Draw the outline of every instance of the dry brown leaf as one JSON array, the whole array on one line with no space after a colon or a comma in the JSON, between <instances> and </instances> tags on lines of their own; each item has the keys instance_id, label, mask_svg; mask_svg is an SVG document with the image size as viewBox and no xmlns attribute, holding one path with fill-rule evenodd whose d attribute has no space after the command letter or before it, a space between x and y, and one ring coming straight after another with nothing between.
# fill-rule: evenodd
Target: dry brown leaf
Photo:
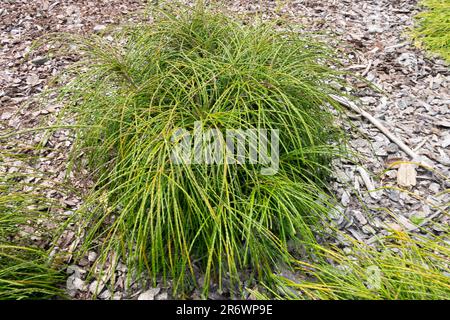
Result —
<instances>
[{"instance_id":1,"label":"dry brown leaf","mask_svg":"<svg viewBox=\"0 0 450 320\"><path fill-rule=\"evenodd\" d=\"M416 165L409 163L401 163L398 169L397 178L397 184L400 186L404 187L415 186L416 184L416 175L417 177L416 169Z\"/></svg>"}]
</instances>

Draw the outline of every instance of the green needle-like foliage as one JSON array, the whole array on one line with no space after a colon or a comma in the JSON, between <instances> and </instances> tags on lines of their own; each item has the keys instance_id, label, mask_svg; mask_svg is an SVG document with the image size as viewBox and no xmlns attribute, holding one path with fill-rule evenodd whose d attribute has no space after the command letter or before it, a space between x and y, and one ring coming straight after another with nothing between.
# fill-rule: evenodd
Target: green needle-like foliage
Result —
<instances>
[{"instance_id":1,"label":"green needle-like foliage","mask_svg":"<svg viewBox=\"0 0 450 320\"><path fill-rule=\"evenodd\" d=\"M422 0L421 3L425 8L425 10L416 16L416 27L413 31L413 36L419 46L421 46L430 51L438 54L443 57L446 61L450 63L450 1L446 0Z\"/></svg>"},{"instance_id":2,"label":"green needle-like foliage","mask_svg":"<svg viewBox=\"0 0 450 320\"><path fill-rule=\"evenodd\" d=\"M243 277L268 275L278 263L289 260L288 243L314 243L315 239L312 229L327 211L325 184L330 162L341 150L341 133L335 126L329 94L336 92L341 75L331 67L333 53L312 38L296 33L276 31L273 25L243 25L221 14L211 14L201 7L183 12L162 11L155 15L155 23L129 27L105 37L72 38L71 43L84 58L72 70L74 77L62 90L62 97L67 104L66 114L76 118L78 126L74 158L84 154L88 159L97 183L83 210L80 223L85 223L85 248L98 245L104 262L114 253L140 274L146 270L155 281L160 277L171 278L175 294L183 294L196 283L199 271L204 277L204 293L208 291L210 281L232 283L232 287L241 288ZM171 138L178 127L193 131L195 121L200 121L204 129L217 129L225 134L225 129L279 129L280 168L275 175L262 175L260 164L177 164L169 159L175 145ZM67 41L68 35L57 40Z\"/></svg>"},{"instance_id":3,"label":"green needle-like foliage","mask_svg":"<svg viewBox=\"0 0 450 320\"><path fill-rule=\"evenodd\" d=\"M394 235L382 239L382 248L376 248L353 240L350 253L341 249L322 246L317 247L318 256L324 258L323 262L309 263L298 261L299 275L305 279L297 281L278 276L273 276L278 285L270 284L270 296L280 299L317 299L346 300L350 299L389 300L431 300L450 299L450 269L449 264L450 254L448 230L444 236L419 236L397 231ZM268 299L267 295L254 291L256 298Z\"/></svg>"},{"instance_id":4,"label":"green needle-like foliage","mask_svg":"<svg viewBox=\"0 0 450 320\"><path fill-rule=\"evenodd\" d=\"M26 233L24 227L36 227L36 221L44 216L40 207L46 208L48 201L32 191L23 191L23 187L31 187L18 181L25 178L19 174L3 173L0 179L0 300L45 299L64 296L59 286L64 279L61 273L52 267L47 251L41 249L32 244L30 238L31 234ZM0 154L0 164L4 164Z\"/></svg>"},{"instance_id":5,"label":"green needle-like foliage","mask_svg":"<svg viewBox=\"0 0 450 320\"><path fill-rule=\"evenodd\" d=\"M6 245L2 243L0 246L0 300L46 299L63 296L63 290L59 286L63 281L63 277L61 273L49 266L48 256L45 251L27 246Z\"/></svg>"}]
</instances>

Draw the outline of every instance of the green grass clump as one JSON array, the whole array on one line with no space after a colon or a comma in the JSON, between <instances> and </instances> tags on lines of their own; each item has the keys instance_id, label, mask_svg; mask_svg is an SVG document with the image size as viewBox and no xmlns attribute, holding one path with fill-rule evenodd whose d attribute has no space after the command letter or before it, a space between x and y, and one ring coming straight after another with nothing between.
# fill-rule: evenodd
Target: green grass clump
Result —
<instances>
[{"instance_id":1,"label":"green grass clump","mask_svg":"<svg viewBox=\"0 0 450 320\"><path fill-rule=\"evenodd\" d=\"M46 251L27 246L8 245L2 243L0 246L0 300L47 299L59 297L63 297L63 291L60 286L63 281L63 277L61 273L49 266L48 255Z\"/></svg>"},{"instance_id":2,"label":"green grass clump","mask_svg":"<svg viewBox=\"0 0 450 320\"><path fill-rule=\"evenodd\" d=\"M425 10L416 16L416 26L413 32L413 36L419 46L424 48L441 56L448 62L450 63L450 1L446 0L424 0L420 2L425 8Z\"/></svg>"},{"instance_id":3,"label":"green grass clump","mask_svg":"<svg viewBox=\"0 0 450 320\"><path fill-rule=\"evenodd\" d=\"M48 201L34 192L30 186L22 182L24 176L18 173L2 173L0 180L0 300L45 299L63 296L63 292L59 286L63 280L62 274L51 266L51 261L47 251L40 248L33 244L31 238L33 231L38 229L36 222L45 216L45 211L48 206ZM2 159L0 154L0 164L4 165ZM23 191L27 186L30 191Z\"/></svg>"},{"instance_id":4,"label":"green grass clump","mask_svg":"<svg viewBox=\"0 0 450 320\"><path fill-rule=\"evenodd\" d=\"M72 70L74 77L62 90L62 97L66 103L66 114L75 117L78 126L74 157L85 154L97 182L93 192L87 200L79 223L85 223L85 249L97 245L104 262L113 252L139 274L146 270L154 281L160 278L171 279L175 294L182 294L197 284L199 274L204 275L204 293L208 291L210 280L240 288L243 278L253 275L262 276L269 274L280 261L289 261L288 243L314 243L315 239L311 228L327 213L325 183L331 159L340 151L341 132L335 127L329 94L335 93L341 75L330 67L333 53L312 38L295 33L276 31L273 25L243 25L221 14L212 14L200 7L193 10L171 12L167 9L157 13L153 24L127 27L106 37L94 36L72 39L71 45L84 57ZM170 138L178 127L193 131L195 121L201 121L204 130L211 128L223 132L227 129L279 129L280 159L278 174L261 175L261 164L230 165L176 164L169 160L174 145Z\"/></svg>"},{"instance_id":5,"label":"green grass clump","mask_svg":"<svg viewBox=\"0 0 450 320\"><path fill-rule=\"evenodd\" d=\"M393 235L382 239L383 246L377 249L353 240L351 251L345 253L343 249L318 246L319 257L323 258L323 262L313 263L298 262L299 276L306 280L298 281L279 276L274 276L275 281L279 284L271 287L269 295L279 299L350 300L360 299L377 300L431 300L450 299L450 253L448 233L444 236L436 236L432 235L424 236L411 235L404 232L397 232ZM269 298L266 294L254 291L255 296L259 298Z\"/></svg>"}]
</instances>

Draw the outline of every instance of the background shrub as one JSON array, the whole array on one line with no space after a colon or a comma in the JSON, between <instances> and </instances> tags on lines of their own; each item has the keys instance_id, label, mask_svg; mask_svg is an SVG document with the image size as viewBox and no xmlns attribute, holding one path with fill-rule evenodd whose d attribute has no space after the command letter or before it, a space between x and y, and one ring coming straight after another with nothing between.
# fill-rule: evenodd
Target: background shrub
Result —
<instances>
[{"instance_id":1,"label":"background shrub","mask_svg":"<svg viewBox=\"0 0 450 320\"><path fill-rule=\"evenodd\" d=\"M447 0L424 0L420 2L425 8L425 10L416 16L416 26L413 32L414 39L416 40L418 45L439 55L444 58L448 62L450 62L450 2Z\"/></svg>"},{"instance_id":2,"label":"background shrub","mask_svg":"<svg viewBox=\"0 0 450 320\"><path fill-rule=\"evenodd\" d=\"M47 213L51 205L49 201L42 196L33 185L23 182L24 175L10 168L18 170L12 163L6 160L6 152L1 151L0 156L0 170L2 174L0 178L0 300L45 299L59 297L63 297L63 291L60 286L64 279L61 273L52 266L52 262L47 251L39 247L32 241L32 237L39 228L37 222L41 219L46 218L50 221ZM9 172L4 172L5 168L9 168ZM33 175L29 172L27 178Z\"/></svg>"}]
</instances>

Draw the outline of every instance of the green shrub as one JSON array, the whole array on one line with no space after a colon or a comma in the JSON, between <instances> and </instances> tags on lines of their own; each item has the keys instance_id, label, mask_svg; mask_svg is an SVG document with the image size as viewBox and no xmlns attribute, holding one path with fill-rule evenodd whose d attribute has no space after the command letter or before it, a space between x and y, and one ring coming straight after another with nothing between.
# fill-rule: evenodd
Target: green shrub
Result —
<instances>
[{"instance_id":1,"label":"green shrub","mask_svg":"<svg viewBox=\"0 0 450 320\"><path fill-rule=\"evenodd\" d=\"M335 126L329 94L337 92L340 74L331 67L333 52L309 36L283 31L276 31L274 25L243 25L221 14L212 14L200 6L193 10L177 11L162 10L156 14L154 23L127 27L106 37L71 38L70 44L84 57L71 71L71 81L60 90L66 105L66 115L76 118L79 128L73 154L75 159L83 154L88 158L91 170L97 182L86 202L79 223L85 223L85 248L98 246L104 262L114 252L140 274L146 270L154 281L161 276L172 280L175 295L184 293L195 285L199 270L204 277L204 294L212 280L221 285L227 281L239 289L242 279L250 275L265 276L278 263L289 260L288 243L314 243L315 239L311 228L327 213L325 187L330 162L341 150L342 134ZM170 159L175 144L171 139L177 128L192 130L196 121L200 121L204 129L279 129L279 172L274 175L261 174L262 165L254 164L233 165L175 164ZM55 39L61 43L68 40L66 35Z\"/></svg>"},{"instance_id":2,"label":"green shrub","mask_svg":"<svg viewBox=\"0 0 450 320\"><path fill-rule=\"evenodd\" d=\"M443 57L448 62L450 62L450 2L447 0L422 0L421 3L425 8L425 10L416 16L416 26L413 32L413 36L419 46L420 46Z\"/></svg>"}]
</instances>

